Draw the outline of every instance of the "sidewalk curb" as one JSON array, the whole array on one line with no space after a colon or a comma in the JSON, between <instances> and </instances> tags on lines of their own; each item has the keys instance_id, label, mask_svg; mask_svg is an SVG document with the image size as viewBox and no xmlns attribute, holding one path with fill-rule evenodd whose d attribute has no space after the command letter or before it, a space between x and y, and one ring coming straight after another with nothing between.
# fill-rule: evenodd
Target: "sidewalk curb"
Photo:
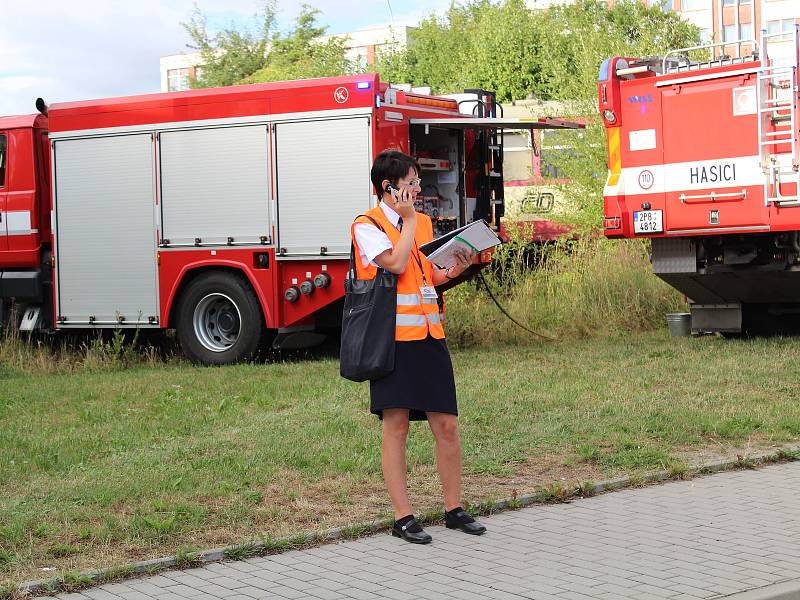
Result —
<instances>
[{"instance_id":1,"label":"sidewalk curb","mask_svg":"<svg viewBox=\"0 0 800 600\"><path fill-rule=\"evenodd\" d=\"M260 540L247 543L137 562L127 565L88 571L83 573L25 582L17 588L17 593L24 597L28 595L52 595L64 592L71 592L140 575L152 575L167 569L186 569L227 560L240 560L257 556L276 554L293 549L299 549L344 539L352 539L389 529L393 523L392 519L333 528L323 532L290 536L271 540ZM533 505L567 501L576 498L673 480L687 479L735 469L750 469L775 463L800 460L800 445L788 445L773 451L758 452L745 457L740 456L735 460L718 460L692 467L689 471L676 474L666 470L653 472L640 477L625 477L599 482L589 490L566 490L566 496L555 499L543 492L478 504L472 513L487 515L506 510L512 510ZM738 600L800 600L800 579L766 587L775 589L775 595L768 595L767 588L759 588L728 597ZM441 512L436 512L419 518L424 525L441 521ZM763 591L766 595L743 595ZM793 583L794 587L778 588L776 587ZM0 589L0 600L5 597Z\"/></svg>"},{"instance_id":2,"label":"sidewalk curb","mask_svg":"<svg viewBox=\"0 0 800 600\"><path fill-rule=\"evenodd\" d=\"M725 597L727 600L800 600L800 579L792 579L763 587L733 594Z\"/></svg>"}]
</instances>

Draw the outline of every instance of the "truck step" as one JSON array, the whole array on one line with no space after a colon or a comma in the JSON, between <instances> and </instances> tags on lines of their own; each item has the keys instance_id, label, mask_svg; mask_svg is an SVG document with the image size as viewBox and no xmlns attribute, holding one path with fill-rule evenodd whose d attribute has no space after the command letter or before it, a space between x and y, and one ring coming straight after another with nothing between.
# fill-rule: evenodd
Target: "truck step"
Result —
<instances>
[{"instance_id":1,"label":"truck step","mask_svg":"<svg viewBox=\"0 0 800 600\"><path fill-rule=\"evenodd\" d=\"M36 329L39 319L41 307L37 306L31 306L26 309L21 321L19 329L21 331L32 331Z\"/></svg>"}]
</instances>

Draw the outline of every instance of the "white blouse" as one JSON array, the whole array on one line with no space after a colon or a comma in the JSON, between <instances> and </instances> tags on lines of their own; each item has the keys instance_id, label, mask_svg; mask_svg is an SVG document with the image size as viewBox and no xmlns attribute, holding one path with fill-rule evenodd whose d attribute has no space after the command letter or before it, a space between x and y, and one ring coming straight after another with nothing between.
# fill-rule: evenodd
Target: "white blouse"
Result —
<instances>
[{"instance_id":1,"label":"white blouse","mask_svg":"<svg viewBox=\"0 0 800 600\"><path fill-rule=\"evenodd\" d=\"M355 225L354 232L363 268L369 265L378 266L374 261L374 258L383 252L393 248L393 244L387 235L371 223L364 223L360 222ZM396 227L400 218L399 214L384 202L380 202L380 206L390 223Z\"/></svg>"}]
</instances>

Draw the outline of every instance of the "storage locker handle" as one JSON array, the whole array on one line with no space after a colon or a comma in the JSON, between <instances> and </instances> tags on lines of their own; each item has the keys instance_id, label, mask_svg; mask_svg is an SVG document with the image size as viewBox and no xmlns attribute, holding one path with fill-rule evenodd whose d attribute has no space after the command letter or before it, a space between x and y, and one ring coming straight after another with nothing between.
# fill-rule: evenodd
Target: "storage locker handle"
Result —
<instances>
[{"instance_id":1,"label":"storage locker handle","mask_svg":"<svg viewBox=\"0 0 800 600\"><path fill-rule=\"evenodd\" d=\"M720 201L729 201L741 199L746 199L747 195L747 190L743 188L740 192L724 193L720 193L712 192L708 194L692 195L681 194L679 198L682 203L691 203L690 200L703 201L709 201L713 202Z\"/></svg>"}]
</instances>

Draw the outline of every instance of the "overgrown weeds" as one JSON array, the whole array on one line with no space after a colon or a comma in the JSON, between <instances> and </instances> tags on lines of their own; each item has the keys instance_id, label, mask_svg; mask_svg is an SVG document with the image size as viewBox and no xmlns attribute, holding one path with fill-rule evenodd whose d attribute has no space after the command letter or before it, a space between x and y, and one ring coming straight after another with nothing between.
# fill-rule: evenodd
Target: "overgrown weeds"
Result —
<instances>
[{"instance_id":1,"label":"overgrown weeds","mask_svg":"<svg viewBox=\"0 0 800 600\"><path fill-rule=\"evenodd\" d=\"M493 293L515 319L534 331L559 338L582 338L596 335L651 330L662 325L665 313L676 310L683 305L682 296L652 274L649 259L649 243L645 240L610 240L588 233L536 248L517 241L501 246L496 254L491 268L484 271L485 280ZM462 285L447 292L448 338L461 347L476 345L517 344L536 342L538 338L513 323L500 312L487 294L481 278L475 282Z\"/></svg>"},{"instance_id":2,"label":"overgrown weeds","mask_svg":"<svg viewBox=\"0 0 800 600\"><path fill-rule=\"evenodd\" d=\"M56 336L44 334L30 334L9 329L0 332L0 375L5 368L20 372L46 374L85 371L102 371L135 366L150 366L163 362L172 356L167 337L161 340L160 349L149 338L145 338L140 330L106 330L87 333L62 332Z\"/></svg>"}]
</instances>

